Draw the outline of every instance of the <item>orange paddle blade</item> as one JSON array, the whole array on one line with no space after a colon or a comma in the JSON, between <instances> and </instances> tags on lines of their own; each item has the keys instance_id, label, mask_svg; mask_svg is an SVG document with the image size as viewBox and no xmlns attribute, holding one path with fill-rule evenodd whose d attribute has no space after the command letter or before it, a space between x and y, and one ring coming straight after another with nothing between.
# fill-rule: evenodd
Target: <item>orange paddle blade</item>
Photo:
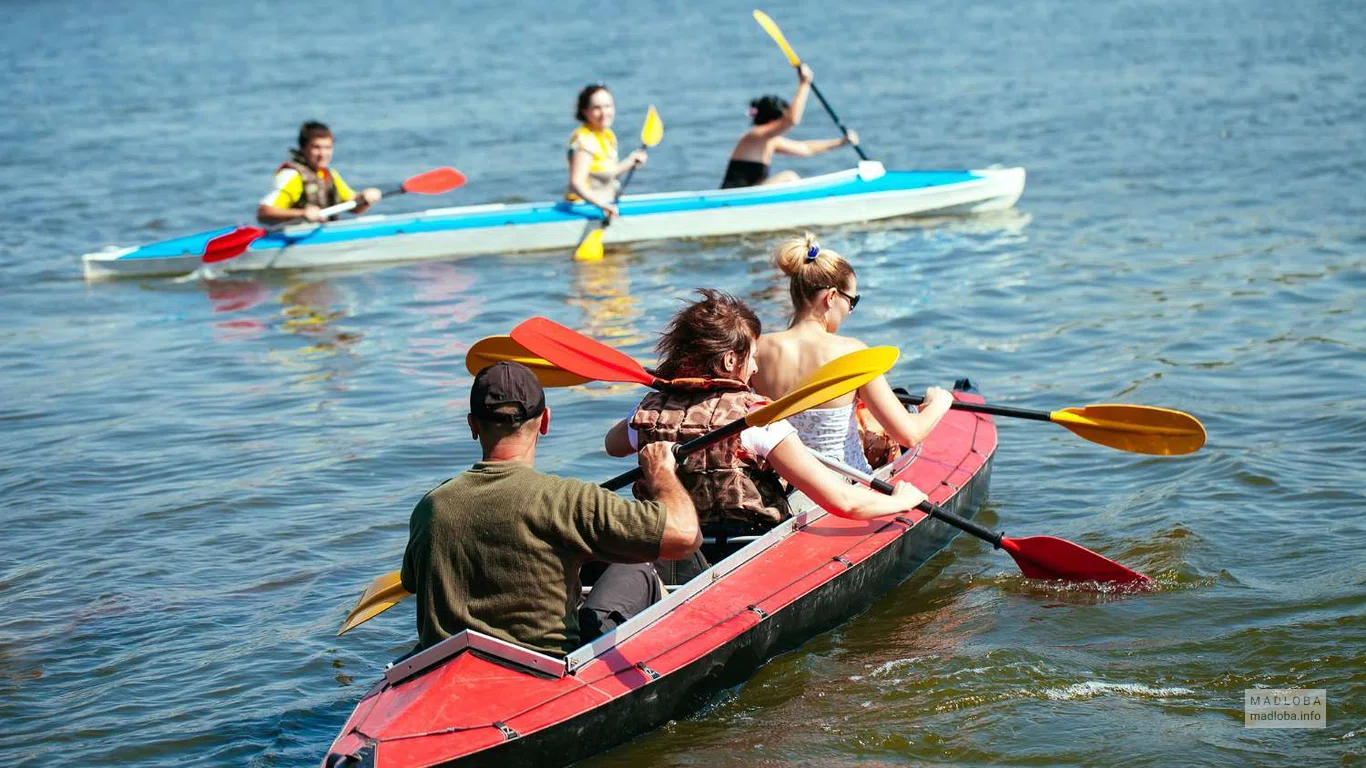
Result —
<instances>
[{"instance_id":1,"label":"orange paddle blade","mask_svg":"<svg viewBox=\"0 0 1366 768\"><path fill-rule=\"evenodd\" d=\"M470 374L476 375L486 367L502 361L513 361L526 366L534 373L543 387L553 387L572 386L585 383L590 379L563 370L543 358L538 357L509 336L499 335L484 338L472 345L466 355L466 367Z\"/></svg>"},{"instance_id":2,"label":"orange paddle blade","mask_svg":"<svg viewBox=\"0 0 1366 768\"><path fill-rule=\"evenodd\" d=\"M626 383L636 383L651 386L657 381L639 363L617 350L543 317L533 317L513 328L511 338L536 355L565 370L592 380Z\"/></svg>"},{"instance_id":3,"label":"orange paddle blade","mask_svg":"<svg viewBox=\"0 0 1366 768\"><path fill-rule=\"evenodd\" d=\"M428 195L442 194L464 185L467 179L463 174L454 168L446 167L441 167L412 176L402 184L402 190L407 193L412 193Z\"/></svg>"}]
</instances>

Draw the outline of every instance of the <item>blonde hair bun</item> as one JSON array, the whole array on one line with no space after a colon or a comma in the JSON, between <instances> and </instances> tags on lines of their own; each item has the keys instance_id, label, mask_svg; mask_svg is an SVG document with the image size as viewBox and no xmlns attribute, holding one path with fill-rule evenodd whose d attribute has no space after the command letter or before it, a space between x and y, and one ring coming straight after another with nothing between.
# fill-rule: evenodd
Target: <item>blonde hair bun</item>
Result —
<instances>
[{"instance_id":1,"label":"blonde hair bun","mask_svg":"<svg viewBox=\"0 0 1366 768\"><path fill-rule=\"evenodd\" d=\"M820 248L815 235L809 231L800 236L796 236L784 239L774 249L772 256L772 261L777 268L788 276L795 276L801 273L808 264L822 261L821 257L825 252ZM807 258L814 248L818 255L813 259Z\"/></svg>"},{"instance_id":2,"label":"blonde hair bun","mask_svg":"<svg viewBox=\"0 0 1366 768\"><path fill-rule=\"evenodd\" d=\"M854 271L847 261L837 252L820 246L814 233L806 232L801 236L789 237L778 243L773 250L772 263L790 279L790 291L794 308L800 310L821 290L848 285L849 281L854 275Z\"/></svg>"}]
</instances>

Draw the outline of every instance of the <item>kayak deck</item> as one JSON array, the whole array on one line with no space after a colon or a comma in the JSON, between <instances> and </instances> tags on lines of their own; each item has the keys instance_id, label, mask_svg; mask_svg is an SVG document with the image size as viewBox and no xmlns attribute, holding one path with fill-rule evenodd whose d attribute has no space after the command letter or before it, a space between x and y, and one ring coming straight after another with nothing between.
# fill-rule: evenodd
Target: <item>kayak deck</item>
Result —
<instances>
[{"instance_id":1,"label":"kayak deck","mask_svg":"<svg viewBox=\"0 0 1366 768\"><path fill-rule=\"evenodd\" d=\"M607 635L559 660L466 631L394 667L362 700L332 746L324 765L414 766L469 764L564 764L593 754L659 725L708 694L744 680L764 661L850 619L907 577L953 537L957 530L917 512L869 521L855 521L830 515L801 498L798 514ZM950 411L922 450L893 475L929 490L930 500L970 518L985 499L996 435L994 423L985 415ZM960 391L956 398L981 400Z\"/></svg>"}]
</instances>

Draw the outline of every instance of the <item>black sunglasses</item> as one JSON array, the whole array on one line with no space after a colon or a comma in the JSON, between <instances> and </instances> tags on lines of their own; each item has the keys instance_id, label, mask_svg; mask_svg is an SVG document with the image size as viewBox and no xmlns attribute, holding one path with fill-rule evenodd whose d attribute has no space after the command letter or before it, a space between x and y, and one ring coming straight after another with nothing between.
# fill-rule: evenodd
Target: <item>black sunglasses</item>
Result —
<instances>
[{"instance_id":1,"label":"black sunglasses","mask_svg":"<svg viewBox=\"0 0 1366 768\"><path fill-rule=\"evenodd\" d=\"M861 298L861 295L851 295L838 288L833 288L837 293L847 299L850 306L850 311L853 311L857 306Z\"/></svg>"}]
</instances>

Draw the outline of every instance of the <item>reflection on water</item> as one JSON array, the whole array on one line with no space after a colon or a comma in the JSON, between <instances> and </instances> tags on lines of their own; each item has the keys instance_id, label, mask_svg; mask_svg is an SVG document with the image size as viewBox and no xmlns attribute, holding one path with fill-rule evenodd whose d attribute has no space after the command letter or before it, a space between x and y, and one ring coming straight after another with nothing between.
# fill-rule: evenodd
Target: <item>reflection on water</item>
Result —
<instances>
[{"instance_id":1,"label":"reflection on water","mask_svg":"<svg viewBox=\"0 0 1366 768\"><path fill-rule=\"evenodd\" d=\"M601 260L594 262L572 261L572 282L566 303L584 312L578 330L589 337L618 348L626 347L653 340L653 333L644 334L637 325L644 312L630 292L631 280L628 268L631 263L630 253L610 252ZM590 386L580 385L574 389L606 395L636 388L636 384L594 384ZM652 361L640 360L642 364L649 365Z\"/></svg>"},{"instance_id":2,"label":"reflection on water","mask_svg":"<svg viewBox=\"0 0 1366 768\"><path fill-rule=\"evenodd\" d=\"M628 346L647 340L636 325L643 313L638 302L630 293L631 281L628 269L630 255L622 253L609 253L604 259L594 262L572 261L573 279L568 304L582 310L583 318L579 330L590 337L616 347Z\"/></svg>"},{"instance_id":3,"label":"reflection on water","mask_svg":"<svg viewBox=\"0 0 1366 768\"><path fill-rule=\"evenodd\" d=\"M314 282L300 282L289 285L281 292L280 302L283 306L281 313L285 320L280 324L283 330L313 340L312 344L300 351L306 355L321 353L337 353L350 350L362 337L361 332L345 330L335 326L336 321L351 314L345 309L336 307L345 303L332 280Z\"/></svg>"},{"instance_id":4,"label":"reflection on water","mask_svg":"<svg viewBox=\"0 0 1366 768\"><path fill-rule=\"evenodd\" d=\"M309 357L349 352L363 338L361 333L338 327L337 322L353 314L332 279L291 280L280 291L278 298L281 308L277 315L265 319L251 316L250 312L264 305L271 297L272 287L265 279L208 280L201 283L212 306L214 314L243 315L215 322L216 338L221 341L239 341L262 338L273 328L309 340L308 346L286 352L276 351L288 363L292 357Z\"/></svg>"},{"instance_id":5,"label":"reflection on water","mask_svg":"<svg viewBox=\"0 0 1366 768\"><path fill-rule=\"evenodd\" d=\"M466 352L477 339L466 330L466 324L478 317L483 311L487 298L472 290L477 283L475 273L447 262L422 262L405 271L405 275L411 279L413 288L413 308L422 320L412 331L407 350L400 358L399 371L441 388L458 388L469 386L463 360Z\"/></svg>"}]
</instances>

